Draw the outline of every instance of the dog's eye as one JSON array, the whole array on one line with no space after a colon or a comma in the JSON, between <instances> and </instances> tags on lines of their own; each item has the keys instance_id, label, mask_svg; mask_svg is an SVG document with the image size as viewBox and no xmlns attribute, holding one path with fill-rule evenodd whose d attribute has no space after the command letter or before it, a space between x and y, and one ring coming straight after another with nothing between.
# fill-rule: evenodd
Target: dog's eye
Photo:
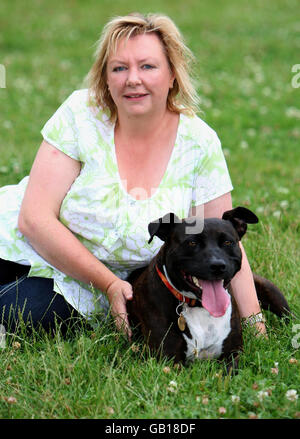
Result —
<instances>
[{"instance_id":1,"label":"dog's eye","mask_svg":"<svg viewBox=\"0 0 300 439\"><path fill-rule=\"evenodd\" d=\"M224 241L223 245L226 246L230 246L234 243L231 241L227 240L225 241Z\"/></svg>"},{"instance_id":2,"label":"dog's eye","mask_svg":"<svg viewBox=\"0 0 300 439\"><path fill-rule=\"evenodd\" d=\"M196 246L197 243L194 241L190 241L188 242L189 246L193 247Z\"/></svg>"}]
</instances>

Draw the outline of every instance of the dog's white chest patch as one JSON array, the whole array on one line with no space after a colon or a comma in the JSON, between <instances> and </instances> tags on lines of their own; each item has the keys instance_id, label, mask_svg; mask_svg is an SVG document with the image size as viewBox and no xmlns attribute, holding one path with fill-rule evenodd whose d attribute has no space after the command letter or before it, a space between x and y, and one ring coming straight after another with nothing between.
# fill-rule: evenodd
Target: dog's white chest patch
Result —
<instances>
[{"instance_id":1,"label":"dog's white chest patch","mask_svg":"<svg viewBox=\"0 0 300 439\"><path fill-rule=\"evenodd\" d=\"M231 301L224 315L220 317L212 317L207 310L201 307L190 307L185 304L184 303L182 312L185 318L186 322L191 334L191 338L183 334L187 344L186 359L192 361L196 359L200 359L217 358L221 355L223 343L230 332L231 328L230 323L232 310Z\"/></svg>"}]
</instances>

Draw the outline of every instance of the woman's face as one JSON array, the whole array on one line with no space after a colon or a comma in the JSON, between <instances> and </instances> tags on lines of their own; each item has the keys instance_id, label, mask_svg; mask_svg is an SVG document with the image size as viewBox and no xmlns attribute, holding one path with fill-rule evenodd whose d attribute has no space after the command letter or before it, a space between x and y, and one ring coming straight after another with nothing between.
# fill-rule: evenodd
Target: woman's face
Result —
<instances>
[{"instance_id":1,"label":"woman's face","mask_svg":"<svg viewBox=\"0 0 300 439\"><path fill-rule=\"evenodd\" d=\"M117 108L119 118L122 115L128 118L139 116L151 115L156 113L161 114L166 108L167 97L170 89L173 85L174 77L170 69L169 64L159 37L154 33L137 35L126 40L124 39L120 40L116 52L108 57L107 70L107 82L111 96Z\"/></svg>"}]
</instances>

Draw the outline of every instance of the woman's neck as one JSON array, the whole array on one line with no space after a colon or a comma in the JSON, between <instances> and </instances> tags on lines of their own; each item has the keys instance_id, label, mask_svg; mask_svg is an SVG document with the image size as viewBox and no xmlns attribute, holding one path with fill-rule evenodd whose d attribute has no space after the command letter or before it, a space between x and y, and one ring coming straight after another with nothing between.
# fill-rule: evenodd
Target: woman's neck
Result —
<instances>
[{"instance_id":1,"label":"woman's neck","mask_svg":"<svg viewBox=\"0 0 300 439\"><path fill-rule=\"evenodd\" d=\"M161 114L157 113L153 116L149 117L144 116L128 117L120 115L116 124L116 128L115 129L122 138L130 140L135 139L139 144L139 139L145 142L147 139L147 143L160 136L161 134L176 117L178 121L178 114L166 110Z\"/></svg>"}]
</instances>

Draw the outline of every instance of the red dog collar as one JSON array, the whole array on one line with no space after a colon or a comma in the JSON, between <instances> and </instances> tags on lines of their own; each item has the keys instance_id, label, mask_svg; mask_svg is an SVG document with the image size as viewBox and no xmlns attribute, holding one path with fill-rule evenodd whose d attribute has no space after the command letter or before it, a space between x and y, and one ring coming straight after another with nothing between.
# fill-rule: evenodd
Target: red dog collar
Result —
<instances>
[{"instance_id":1,"label":"red dog collar","mask_svg":"<svg viewBox=\"0 0 300 439\"><path fill-rule=\"evenodd\" d=\"M197 299L192 299L183 295L177 290L173 287L165 276L159 269L157 265L155 266L156 270L159 276L163 282L169 290L180 302L184 302L188 304L189 306L194 307L197 301Z\"/></svg>"}]
</instances>

